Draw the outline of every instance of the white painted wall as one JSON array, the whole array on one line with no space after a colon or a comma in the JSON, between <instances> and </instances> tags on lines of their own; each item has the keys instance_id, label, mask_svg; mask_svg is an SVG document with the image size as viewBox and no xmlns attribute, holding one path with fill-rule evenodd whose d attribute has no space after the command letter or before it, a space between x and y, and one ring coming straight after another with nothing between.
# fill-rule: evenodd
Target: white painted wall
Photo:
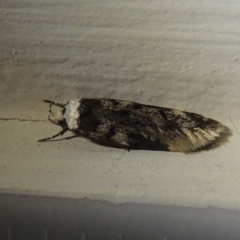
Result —
<instances>
[{"instance_id":1,"label":"white painted wall","mask_svg":"<svg viewBox=\"0 0 240 240\"><path fill-rule=\"evenodd\" d=\"M210 206L234 209L240 209L240 192L239 131L240 124L239 120L240 32L240 3L236 0L191 1L187 0L174 1L94 0L81 1L69 0L42 1L26 0L13 0L0 2L0 110L0 192L63 197L105 200L117 203L131 202L186 206L206 207ZM36 140L56 134L61 129L47 122L48 106L41 99L50 99L65 103L70 99L83 97L104 97L125 99L150 104L196 112L218 120L232 129L233 134L227 143L216 149L195 154L190 154L142 151L128 151L98 146L83 138L39 144ZM31 119L40 121L23 121Z\"/></svg>"}]
</instances>

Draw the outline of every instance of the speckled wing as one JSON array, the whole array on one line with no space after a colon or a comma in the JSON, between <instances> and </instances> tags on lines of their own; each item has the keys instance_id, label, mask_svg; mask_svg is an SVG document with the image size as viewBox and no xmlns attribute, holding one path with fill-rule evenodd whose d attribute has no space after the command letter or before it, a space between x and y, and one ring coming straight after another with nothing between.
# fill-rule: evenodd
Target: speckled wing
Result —
<instances>
[{"instance_id":1,"label":"speckled wing","mask_svg":"<svg viewBox=\"0 0 240 240\"><path fill-rule=\"evenodd\" d=\"M82 99L78 111L80 112L79 123L79 127L75 132L93 141L103 145L127 149L140 149L157 150L179 152L191 152L200 150L212 144L218 138L225 128L222 124L212 119L204 117L198 114L171 109L137 103L128 101L112 99L95 99Z\"/></svg>"}]
</instances>

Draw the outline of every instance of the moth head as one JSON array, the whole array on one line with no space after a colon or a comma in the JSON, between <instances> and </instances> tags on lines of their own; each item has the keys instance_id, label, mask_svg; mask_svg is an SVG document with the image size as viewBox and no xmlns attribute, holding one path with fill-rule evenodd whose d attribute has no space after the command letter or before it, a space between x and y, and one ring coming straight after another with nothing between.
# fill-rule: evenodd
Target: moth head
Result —
<instances>
[{"instance_id":1,"label":"moth head","mask_svg":"<svg viewBox=\"0 0 240 240\"><path fill-rule=\"evenodd\" d=\"M48 120L52 123L56 125L58 125L62 127L62 130L57 134L50 137L38 140L38 142L42 142L51 140L52 139L62 135L69 130L66 120L64 117L64 114L66 110L66 105L68 104L63 104L54 102L49 100L42 100L45 102L50 104L49 109L49 113ZM61 108L58 111L54 112L51 109L52 105L54 105Z\"/></svg>"},{"instance_id":2,"label":"moth head","mask_svg":"<svg viewBox=\"0 0 240 240\"><path fill-rule=\"evenodd\" d=\"M50 122L56 125L60 125L63 129L65 129L73 131L79 128L80 120L79 121L80 113L78 109L80 105L81 101L80 99L75 99L70 101L66 104L57 103L49 100L45 100L43 101L50 104L49 109L49 114L48 118ZM52 105L59 107L58 111L54 112L51 109Z\"/></svg>"},{"instance_id":3,"label":"moth head","mask_svg":"<svg viewBox=\"0 0 240 240\"><path fill-rule=\"evenodd\" d=\"M48 141L52 139L62 135L69 130L71 131L75 131L79 128L80 120L80 114L79 107L81 103L81 99L75 99L70 101L66 104L63 104L55 102L49 100L45 100L43 101L50 104L49 109L49 114L48 118L50 122L56 125L62 126L62 130L57 134L47 138L41 139L38 141L41 142ZM54 112L51 110L52 105L59 107L58 111Z\"/></svg>"},{"instance_id":4,"label":"moth head","mask_svg":"<svg viewBox=\"0 0 240 240\"><path fill-rule=\"evenodd\" d=\"M51 110L52 104L50 104L48 120L52 123L56 125L60 125L63 128L67 128L66 118L65 120L64 116L64 112L65 114L66 109L65 107L61 107L60 109L55 112L54 112Z\"/></svg>"}]
</instances>

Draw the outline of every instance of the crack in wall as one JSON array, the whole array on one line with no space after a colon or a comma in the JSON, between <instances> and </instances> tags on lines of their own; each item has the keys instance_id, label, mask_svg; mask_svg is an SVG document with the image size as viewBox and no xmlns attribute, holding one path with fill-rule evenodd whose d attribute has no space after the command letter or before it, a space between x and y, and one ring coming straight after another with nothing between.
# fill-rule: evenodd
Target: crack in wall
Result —
<instances>
[{"instance_id":1,"label":"crack in wall","mask_svg":"<svg viewBox=\"0 0 240 240\"><path fill-rule=\"evenodd\" d=\"M35 122L48 122L48 120L42 120L32 119L28 119L14 118L0 118L0 121L20 121Z\"/></svg>"}]
</instances>

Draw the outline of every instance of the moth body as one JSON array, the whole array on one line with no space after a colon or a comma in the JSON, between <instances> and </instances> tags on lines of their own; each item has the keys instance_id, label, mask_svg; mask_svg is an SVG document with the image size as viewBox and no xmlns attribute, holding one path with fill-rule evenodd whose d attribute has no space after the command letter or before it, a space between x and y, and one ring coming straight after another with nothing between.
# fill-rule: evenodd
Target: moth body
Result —
<instances>
[{"instance_id":1,"label":"moth body","mask_svg":"<svg viewBox=\"0 0 240 240\"><path fill-rule=\"evenodd\" d=\"M225 129L224 125L213 119L206 118L199 114L161 107L143 104L122 100L99 98L74 99L65 104L56 103L48 100L43 100L50 104L50 110L49 121L62 127L62 131L54 136L38 141L46 141L63 134L68 130L72 131L75 135L86 137L92 141L102 145L127 149L139 149L186 152L190 152L200 150L212 144L220 135ZM61 107L59 111L54 114L51 110L52 104Z\"/></svg>"}]
</instances>

